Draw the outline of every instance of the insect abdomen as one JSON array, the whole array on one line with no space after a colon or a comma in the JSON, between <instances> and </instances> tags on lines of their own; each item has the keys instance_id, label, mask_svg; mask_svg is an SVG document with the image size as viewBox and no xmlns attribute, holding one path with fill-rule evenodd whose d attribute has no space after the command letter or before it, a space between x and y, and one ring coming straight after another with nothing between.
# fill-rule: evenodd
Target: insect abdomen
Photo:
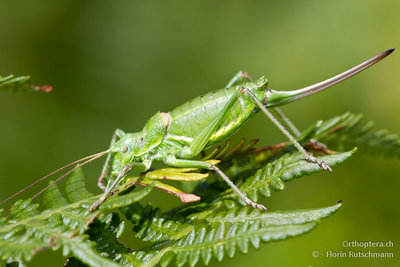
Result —
<instances>
[{"instance_id":1,"label":"insect abdomen","mask_svg":"<svg viewBox=\"0 0 400 267\"><path fill-rule=\"evenodd\" d=\"M191 143L192 138L198 135L215 117L222 109L237 89L236 86L228 89L221 89L193 99L176 108L170 112L171 118L171 123L168 131L167 138L174 140L187 145ZM207 145L211 145L230 135L238 129L252 114L255 106L247 96L241 96L228 113L223 123L216 132L212 135L210 140Z\"/></svg>"}]
</instances>

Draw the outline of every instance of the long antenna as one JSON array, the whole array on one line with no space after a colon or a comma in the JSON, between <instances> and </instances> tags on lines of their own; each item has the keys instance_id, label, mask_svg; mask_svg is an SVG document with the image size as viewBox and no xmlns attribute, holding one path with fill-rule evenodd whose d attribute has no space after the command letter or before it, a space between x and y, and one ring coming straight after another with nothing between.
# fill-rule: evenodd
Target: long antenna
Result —
<instances>
[{"instance_id":1,"label":"long antenna","mask_svg":"<svg viewBox=\"0 0 400 267\"><path fill-rule=\"evenodd\" d=\"M336 84L351 77L369 67L383 59L389 55L394 51L394 47L381 53L348 70L335 76L318 83L297 90L289 91L283 91L269 90L267 98L267 107L283 105L291 102L319 92Z\"/></svg>"},{"instance_id":2,"label":"long antenna","mask_svg":"<svg viewBox=\"0 0 400 267\"><path fill-rule=\"evenodd\" d=\"M75 161L68 164L60 168L41 178L32 183L31 184L15 193L6 199L0 202L0 205L2 205L15 197L19 195L28 189L40 182L57 173L73 165L86 160L95 158L96 159L106 154L111 153L109 152L111 151L107 150L105 151L88 156Z\"/></svg>"},{"instance_id":3,"label":"long antenna","mask_svg":"<svg viewBox=\"0 0 400 267\"><path fill-rule=\"evenodd\" d=\"M102 153L98 153L97 156L95 156L81 164L75 167L64 174L56 179L56 180L52 182L37 193L31 198L32 200L39 196L41 194L53 185L58 182L65 177L77 169L101 157L107 153L100 154Z\"/></svg>"}]
</instances>

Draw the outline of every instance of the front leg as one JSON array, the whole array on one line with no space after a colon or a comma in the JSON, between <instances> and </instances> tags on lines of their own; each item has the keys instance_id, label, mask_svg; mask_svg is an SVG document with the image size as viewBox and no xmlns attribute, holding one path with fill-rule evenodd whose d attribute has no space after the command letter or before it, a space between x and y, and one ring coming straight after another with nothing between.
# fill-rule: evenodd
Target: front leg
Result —
<instances>
[{"instance_id":1,"label":"front leg","mask_svg":"<svg viewBox=\"0 0 400 267\"><path fill-rule=\"evenodd\" d=\"M110 152L107 156L107 157L100 176L98 179L98 187L103 191L107 190L106 189L106 187L104 185L104 181L107 176L111 159L111 154ZM114 145L118 138L125 134L122 130L118 129L116 129L113 134L110 144L110 148Z\"/></svg>"},{"instance_id":2,"label":"front leg","mask_svg":"<svg viewBox=\"0 0 400 267\"><path fill-rule=\"evenodd\" d=\"M143 172L149 169L152 163L152 161L148 159L147 159L140 162L132 162L128 164L126 164L123 168L117 175L117 176L113 182L108 184L102 196L90 207L90 211L94 211L95 210L105 201L108 196L117 185L117 184L121 182L127 173L133 168L134 168L142 172Z\"/></svg>"},{"instance_id":3,"label":"front leg","mask_svg":"<svg viewBox=\"0 0 400 267\"><path fill-rule=\"evenodd\" d=\"M117 177L112 184L108 187L100 198L90 207L90 211L93 211L97 209L106 199L111 192L115 187L123 178L128 171L132 168L128 163L118 175Z\"/></svg>"}]
</instances>

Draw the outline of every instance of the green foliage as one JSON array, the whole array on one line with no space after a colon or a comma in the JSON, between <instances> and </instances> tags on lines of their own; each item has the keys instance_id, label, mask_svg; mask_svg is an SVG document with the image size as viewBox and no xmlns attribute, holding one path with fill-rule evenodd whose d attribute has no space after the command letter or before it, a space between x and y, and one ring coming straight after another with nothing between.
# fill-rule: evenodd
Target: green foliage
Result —
<instances>
[{"instance_id":1,"label":"green foliage","mask_svg":"<svg viewBox=\"0 0 400 267\"><path fill-rule=\"evenodd\" d=\"M240 189L245 192L252 200L257 201L258 199L258 195L265 197L270 197L272 190L277 191L283 190L285 186L284 182L288 182L295 178L298 178L314 173L323 171L315 164L305 161L301 154L298 152L294 154L287 154L272 163L268 163L266 167L257 170L255 174L249 178L241 185ZM355 149L352 151L319 157L331 166L334 166L346 160L354 153ZM236 195L231 195L236 198Z\"/></svg>"},{"instance_id":2,"label":"green foliage","mask_svg":"<svg viewBox=\"0 0 400 267\"><path fill-rule=\"evenodd\" d=\"M33 91L37 91L50 92L52 89L52 87L48 85L38 86L30 84L30 76L24 76L14 77L14 75L9 75L5 77L0 77L0 92L21 93L23 93Z\"/></svg>"},{"instance_id":3,"label":"green foliage","mask_svg":"<svg viewBox=\"0 0 400 267\"><path fill-rule=\"evenodd\" d=\"M30 261L37 252L43 249L51 249L55 250L61 248L65 256L72 254L86 264L94 266L118 266L110 260L101 256L94 248L94 244L89 240L89 236L84 232L88 230L88 224L99 212L90 212L88 208L98 197L92 197L86 190L82 174L80 170L72 175L69 179L66 186L66 191L69 192L68 197L64 198L57 186L52 186L46 193L44 197L44 211L39 211L39 204L32 204L30 199L24 201L20 200L14 204L9 215L3 218L0 227L0 257L8 262L17 261ZM117 199L112 199L114 204ZM144 197L144 193L140 196Z\"/></svg>"},{"instance_id":4,"label":"green foliage","mask_svg":"<svg viewBox=\"0 0 400 267\"><path fill-rule=\"evenodd\" d=\"M232 258L239 252L245 254L251 247L259 248L262 243L283 240L301 235L314 229L321 220L330 216L340 208L341 204L315 209L263 212L246 206L227 185L216 178L216 181L202 180L210 173L203 173L197 169L179 169L170 168L156 170L126 179L126 183L120 186L96 212L90 212L89 208L99 197L87 191L81 169L76 170L67 180L65 190L65 198L57 186L52 185L43 197L43 208L29 200L19 200L12 207L9 215L0 218L0 259L7 263L17 264L29 262L38 251L45 249L61 249L64 256L69 257L66 266L150 266L159 265L194 266L202 261L206 265L213 259L221 262L225 257ZM247 144L243 141L237 146L228 151L229 143L223 147L212 152L205 158L222 160L219 167L229 175L253 201L271 200L272 192L283 190L289 181L322 171L317 165L308 162L287 143L269 147L253 148L256 142L252 141ZM332 166L342 163L355 152L354 145L389 155L399 156L399 137L381 131L371 132L371 123L361 124L361 116L347 113L324 122L318 122L303 132L299 139L305 147L319 153L319 157ZM155 189L160 189L178 196L201 196L201 201L185 204L170 211L164 211L149 204L139 203ZM191 195L157 180L166 177L180 181L201 180ZM120 241L122 236L147 242L141 247L129 248ZM315 147L314 139L328 144L329 149ZM125 230L127 222L134 225L132 229ZM333 153L332 148L342 151L345 149L350 151Z\"/></svg>"},{"instance_id":5,"label":"green foliage","mask_svg":"<svg viewBox=\"0 0 400 267\"><path fill-rule=\"evenodd\" d=\"M356 146L362 150L368 151L374 154L382 154L388 157L395 157L400 158L400 138L397 134L391 133L387 129L373 130L374 123L371 121L363 122L363 114L353 114L348 112L344 114L333 118L323 123L320 129L316 134L315 138L324 143L330 148L340 151L346 150Z\"/></svg>"},{"instance_id":6,"label":"green foliage","mask_svg":"<svg viewBox=\"0 0 400 267\"><path fill-rule=\"evenodd\" d=\"M244 254L248 252L249 244L255 248L259 248L261 242L265 243L276 241L303 234L315 228L319 219L324 218L334 213L341 205L337 204L328 208L267 213L247 207L237 207L228 211L224 211L217 213L210 213L209 210L193 214L186 221L178 222L167 219L163 216L152 218L134 228L140 238L146 236L146 241L155 242L155 244L132 253L133 262L140 262L142 266L152 266L158 262L162 266L166 266L174 260L177 266L182 266L186 264L193 266L201 259L207 265L213 257L220 262L226 256L232 258L238 251Z\"/></svg>"}]
</instances>

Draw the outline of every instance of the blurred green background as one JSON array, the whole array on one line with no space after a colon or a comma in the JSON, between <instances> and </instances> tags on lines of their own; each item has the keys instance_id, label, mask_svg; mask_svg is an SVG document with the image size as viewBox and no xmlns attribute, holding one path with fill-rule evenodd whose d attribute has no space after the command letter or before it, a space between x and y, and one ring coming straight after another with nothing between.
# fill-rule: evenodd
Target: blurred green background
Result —
<instances>
[{"instance_id":1,"label":"blurred green background","mask_svg":"<svg viewBox=\"0 0 400 267\"><path fill-rule=\"evenodd\" d=\"M2 0L0 6L0 74L32 75L34 84L52 84L55 90L50 94L38 93L18 95L0 94L0 195L2 199L52 170L80 157L106 149L113 131L116 127L129 131L138 131L155 111L168 111L191 98L224 86L237 71L245 70L255 77L266 75L272 88L280 90L296 89L325 79L391 47L400 48L400 1L347 0L327 1L169 1L38 1ZM335 215L324 221L312 232L304 236L262 246L259 250L252 249L248 255L238 255L221 263L212 260L212 266L338 266L392 266L399 264L400 220L399 209L400 160L366 155L359 151L355 156L335 169L333 174L325 173L299 179L287 184L284 192L274 193L266 203L270 210L283 209L313 208L331 205L337 200L344 199L343 207ZM400 134L399 116L400 112L400 51L395 51L391 56L375 66L325 92L282 108L301 130L319 119L326 119L348 111L364 113L366 118L376 122L376 129L385 128ZM345 241L394 241L393 249L370 249L374 251L395 252L395 259L360 259L313 257L312 251L349 251L341 243ZM263 115L258 115L235 135L235 139L260 137L262 144L274 144L286 139ZM29 266L61 266L64 261L59 252L42 251ZM164 193L154 193L146 201L161 205L166 209L179 203L175 198ZM96 182L102 161L85 168L90 188L97 193ZM36 187L24 196L29 196L40 189ZM369 249L354 248L364 252Z\"/></svg>"}]
</instances>

